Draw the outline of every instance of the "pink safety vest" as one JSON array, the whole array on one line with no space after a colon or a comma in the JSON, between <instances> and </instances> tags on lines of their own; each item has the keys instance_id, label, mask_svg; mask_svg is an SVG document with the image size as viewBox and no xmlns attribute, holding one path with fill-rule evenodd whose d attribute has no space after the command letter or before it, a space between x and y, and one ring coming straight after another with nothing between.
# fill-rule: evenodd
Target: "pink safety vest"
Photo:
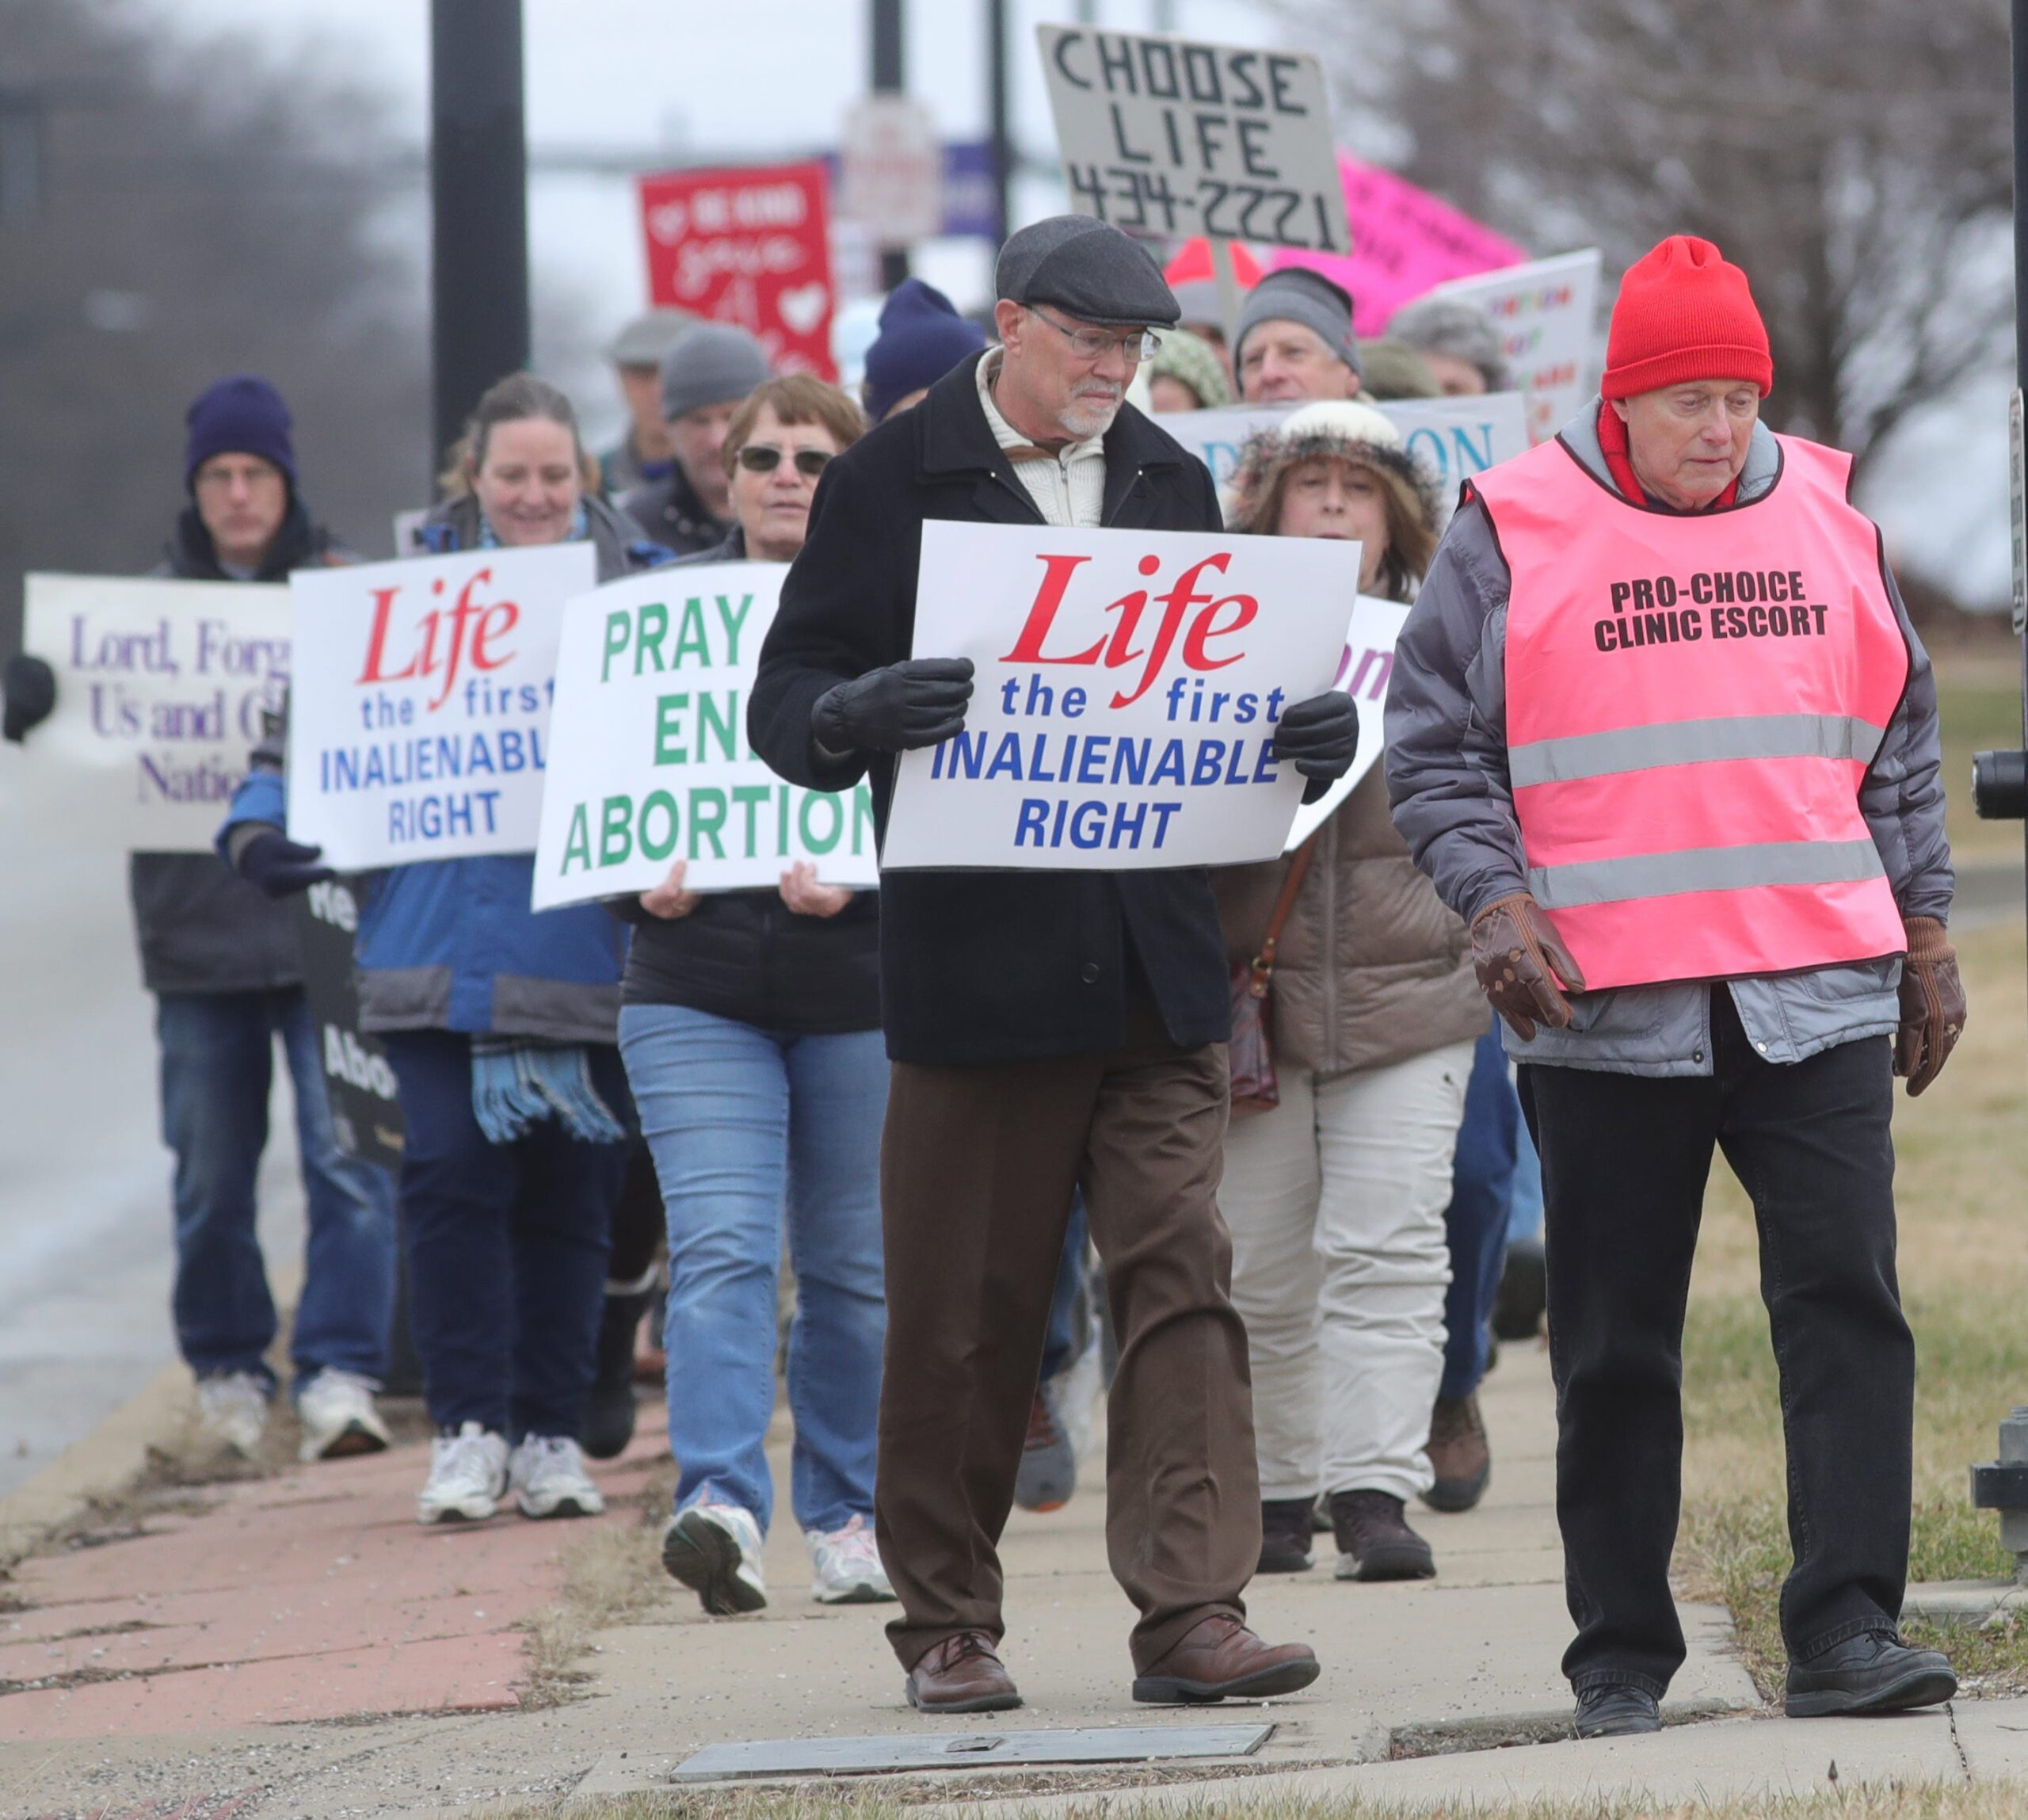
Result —
<instances>
[{"instance_id":1,"label":"pink safety vest","mask_svg":"<svg viewBox=\"0 0 2028 1820\"><path fill-rule=\"evenodd\" d=\"M1907 683L1911 654L1888 594L1877 528L1848 502L1849 456L1805 441L1778 436L1782 465L1771 490L1746 504L1687 516L1630 504L1553 441L1486 471L1470 484L1486 508L1511 575L1504 652L1508 763L1531 887L1594 988L1782 972L1893 955L1906 947L1901 920L1858 798Z\"/></svg>"}]
</instances>

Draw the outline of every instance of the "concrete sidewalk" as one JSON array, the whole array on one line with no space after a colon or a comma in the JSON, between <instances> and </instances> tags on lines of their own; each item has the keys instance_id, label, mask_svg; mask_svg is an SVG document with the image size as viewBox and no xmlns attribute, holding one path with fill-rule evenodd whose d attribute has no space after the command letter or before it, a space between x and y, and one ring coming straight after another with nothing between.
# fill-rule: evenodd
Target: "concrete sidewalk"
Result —
<instances>
[{"instance_id":1,"label":"concrete sidewalk","mask_svg":"<svg viewBox=\"0 0 2028 1820\"><path fill-rule=\"evenodd\" d=\"M669 1478L665 1442L649 1434L601 1477L616 1505L600 1523L532 1524L510 1515L478 1528L426 1532L414 1524L412 1497L425 1467L419 1447L216 1490L211 1508L147 1517L139 1532L22 1563L0 1609L0 1814L154 1812L150 1803L237 1800L236 1817L416 1813L491 1800L665 1787L674 1765L703 1745L764 1738L1203 1723L1221 1712L1138 1707L1129 1700L1128 1608L1104 1569L1102 1494L1095 1464L1068 1508L1045 1517L1017 1513L1006 1539L1009 1662L1029 1702L1021 1712L984 1719L928 1721L908 1710L881 1626L892 1607L827 1608L814 1603L802 1540L784 1513L768 1543L769 1608L750 1619L711 1620L654 1567L652 1536ZM1327 1538L1316 1570L1256 1582L1249 1604L1264 1634L1313 1642L1325 1672L1302 1696L1222 1715L1275 1725L1250 1769L1359 1765L1397 1753L1555 1735L1570 1708L1557 1662L1568 1635L1551 1498L1552 1416L1546 1353L1538 1346L1509 1346L1483 1398L1496 1466L1485 1505L1463 1517L1416 1513L1440 1562L1436 1582L1375 1588L1332 1581ZM646 1609L597 1636L562 1704L532 1704L527 1624L572 1592L572 1562L635 1574ZM1759 1708L1721 1612L1687 1608L1692 1652L1670 1703L1679 1716ZM786 1435L777 1435L777 1482L787 1486Z\"/></svg>"}]
</instances>

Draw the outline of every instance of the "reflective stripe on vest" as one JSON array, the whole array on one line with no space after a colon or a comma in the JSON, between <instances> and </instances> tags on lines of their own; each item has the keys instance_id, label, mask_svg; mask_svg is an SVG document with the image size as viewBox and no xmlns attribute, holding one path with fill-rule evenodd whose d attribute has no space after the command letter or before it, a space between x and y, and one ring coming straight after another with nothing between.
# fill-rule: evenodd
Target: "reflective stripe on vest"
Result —
<instances>
[{"instance_id":1,"label":"reflective stripe on vest","mask_svg":"<svg viewBox=\"0 0 2028 1820\"><path fill-rule=\"evenodd\" d=\"M1908 680L1908 650L1886 590L1875 528L1847 501L1849 458L1814 445L1778 437L1783 465L1774 487L1748 505L1683 516L1631 505L1597 481L1561 443L1546 444L1473 481L1511 574L1504 652L1509 771L1530 883L1593 987L1790 971L1892 954L1904 946L1900 915L1857 799Z\"/></svg>"}]
</instances>

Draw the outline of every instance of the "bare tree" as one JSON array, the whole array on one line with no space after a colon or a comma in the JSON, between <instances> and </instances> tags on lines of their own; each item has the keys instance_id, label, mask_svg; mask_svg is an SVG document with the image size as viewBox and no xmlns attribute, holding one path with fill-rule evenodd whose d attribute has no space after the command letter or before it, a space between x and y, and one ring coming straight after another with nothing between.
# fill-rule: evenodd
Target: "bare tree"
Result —
<instances>
[{"instance_id":1,"label":"bare tree","mask_svg":"<svg viewBox=\"0 0 2028 1820\"><path fill-rule=\"evenodd\" d=\"M424 258L399 242L427 224L383 103L312 67L275 68L234 42L188 48L113 0L0 0L0 109L14 109L14 131L1 132L0 277L0 624L12 627L25 569L138 571L153 562L184 503L181 464L185 407L204 384L229 372L256 372L276 383L293 409L304 494L314 512L368 551L387 548L389 513L429 498Z\"/></svg>"},{"instance_id":2,"label":"bare tree","mask_svg":"<svg viewBox=\"0 0 2028 1820\"><path fill-rule=\"evenodd\" d=\"M1392 123L1406 148L1403 174L1544 253L1595 242L1621 267L1670 231L1704 235L1747 269L1771 330L1777 380L1769 419L1867 455L1904 417L1999 359L2013 304L2006 241L2011 197L2008 13L2003 0L1281 0L1329 61L1349 114Z\"/></svg>"}]
</instances>

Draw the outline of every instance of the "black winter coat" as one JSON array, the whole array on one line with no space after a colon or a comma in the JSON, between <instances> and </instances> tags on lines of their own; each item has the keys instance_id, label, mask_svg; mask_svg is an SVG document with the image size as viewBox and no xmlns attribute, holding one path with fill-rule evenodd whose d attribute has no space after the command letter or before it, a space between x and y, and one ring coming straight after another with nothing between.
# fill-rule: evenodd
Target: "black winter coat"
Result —
<instances>
[{"instance_id":1,"label":"black winter coat","mask_svg":"<svg viewBox=\"0 0 2028 1820\"><path fill-rule=\"evenodd\" d=\"M730 527L706 509L679 464L673 466L667 475L632 487L621 494L616 502L619 510L642 528L650 537L679 556L701 554L714 548L725 538Z\"/></svg>"},{"instance_id":2,"label":"black winter coat","mask_svg":"<svg viewBox=\"0 0 2028 1820\"><path fill-rule=\"evenodd\" d=\"M883 877L881 895L881 994L888 1053L897 1061L926 1064L986 1063L1107 1051L1122 1044L1137 966L1173 1040L1191 1047L1226 1038L1230 1013L1222 939L1207 871L1191 868L1126 872L898 872ZM937 383L915 409L886 422L828 465L815 492L807 540L784 584L779 613L764 642L749 715L749 742L780 776L808 788L840 790L869 775L882 838L893 791L893 759L872 753L819 770L811 746L811 715L818 699L838 682L911 656L921 524L928 519L1032 525L1040 515L989 430L976 394L975 356ZM1107 470L1101 522L1121 528L1215 532L1222 528L1213 480L1202 463L1129 404L1104 439Z\"/></svg>"},{"instance_id":3,"label":"black winter coat","mask_svg":"<svg viewBox=\"0 0 2028 1820\"><path fill-rule=\"evenodd\" d=\"M676 1005L770 1030L805 1034L835 1034L871 1030L879 1026L879 892L860 890L835 917L822 918L793 913L775 887L709 893L683 918L661 919L641 909L637 895L615 900L612 908L635 928L623 985L623 1005ZM747 559L743 534L737 526L720 545L679 559L673 567Z\"/></svg>"},{"instance_id":4,"label":"black winter coat","mask_svg":"<svg viewBox=\"0 0 2028 1820\"><path fill-rule=\"evenodd\" d=\"M292 987L301 983L302 961L292 908L269 899L212 853L137 852L129 856L129 884L145 986L152 992L220 993ZM256 581L280 582L295 569L345 560L325 530L314 524L300 502L292 498L281 529ZM155 575L208 582L228 580L196 509L185 509Z\"/></svg>"}]
</instances>

